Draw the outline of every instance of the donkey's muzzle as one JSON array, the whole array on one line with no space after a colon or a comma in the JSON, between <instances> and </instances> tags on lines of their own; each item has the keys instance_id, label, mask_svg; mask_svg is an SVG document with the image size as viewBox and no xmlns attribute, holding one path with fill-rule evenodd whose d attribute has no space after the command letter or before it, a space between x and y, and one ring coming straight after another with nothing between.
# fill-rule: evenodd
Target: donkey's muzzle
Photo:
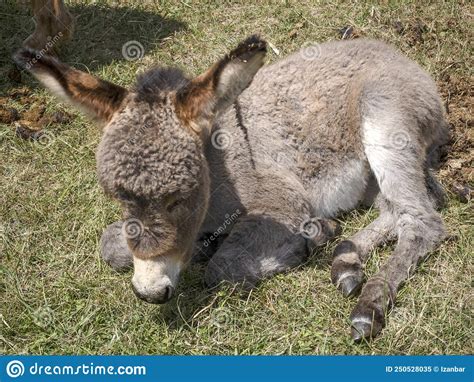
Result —
<instances>
[{"instance_id":1,"label":"donkey's muzzle","mask_svg":"<svg viewBox=\"0 0 474 382\"><path fill-rule=\"evenodd\" d=\"M139 291L132 282L132 289L136 296L140 299L148 303L155 304L163 304L169 301L172 297L174 293L174 289L171 285L167 285L162 288L158 289L154 289L152 293L147 293L147 291Z\"/></svg>"}]
</instances>

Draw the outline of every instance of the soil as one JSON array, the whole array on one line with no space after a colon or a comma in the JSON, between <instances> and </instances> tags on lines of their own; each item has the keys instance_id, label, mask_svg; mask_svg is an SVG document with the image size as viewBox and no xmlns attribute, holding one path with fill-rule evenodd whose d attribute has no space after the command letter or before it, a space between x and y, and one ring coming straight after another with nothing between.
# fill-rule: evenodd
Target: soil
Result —
<instances>
[{"instance_id":1,"label":"soil","mask_svg":"<svg viewBox=\"0 0 474 382\"><path fill-rule=\"evenodd\" d=\"M63 111L47 112L43 103L33 94L29 88L25 87L11 89L6 96L0 96L0 123L13 126L18 136L25 139L36 139L42 135L45 128L52 124L65 124L71 121L71 115Z\"/></svg>"}]
</instances>

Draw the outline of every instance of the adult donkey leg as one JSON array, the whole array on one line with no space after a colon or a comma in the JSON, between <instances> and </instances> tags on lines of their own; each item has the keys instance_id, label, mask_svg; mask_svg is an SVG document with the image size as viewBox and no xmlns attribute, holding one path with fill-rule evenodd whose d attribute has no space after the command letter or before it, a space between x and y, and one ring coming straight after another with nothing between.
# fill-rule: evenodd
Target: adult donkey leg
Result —
<instances>
[{"instance_id":1,"label":"adult donkey leg","mask_svg":"<svg viewBox=\"0 0 474 382\"><path fill-rule=\"evenodd\" d=\"M396 222L386 203L383 201L380 206L380 213L379 217L363 229L354 235L338 244L335 249L333 255L333 261L331 269L331 279L333 283L346 297L356 295L360 290L364 278L363 267L370 254L374 249L388 240L394 237L394 228Z\"/></svg>"},{"instance_id":2,"label":"adult donkey leg","mask_svg":"<svg viewBox=\"0 0 474 382\"><path fill-rule=\"evenodd\" d=\"M45 50L48 54L52 54L56 52L61 43L68 39L72 36L74 24L74 19L64 4L64 0L31 0L35 23L35 31L23 42L23 46L31 48L40 51Z\"/></svg>"},{"instance_id":3,"label":"adult donkey leg","mask_svg":"<svg viewBox=\"0 0 474 382\"><path fill-rule=\"evenodd\" d=\"M388 308L394 303L398 289L402 284L414 271L418 263L444 239L445 233L443 222L430 201L424 175L423 151L416 138L409 134L404 121L400 118L398 126L368 123L365 127L365 143L366 152L371 168L377 179L382 194L393 209L397 221L396 225L398 240L395 250L376 275L369 279L362 291L359 299L351 314L352 328L352 335L355 341L359 341L363 338L372 337L379 333L385 324L385 318ZM402 145L393 145L389 140L391 130L383 130L391 127L397 132L406 131L406 143ZM378 118L377 123L381 123L382 119Z\"/></svg>"}]
</instances>

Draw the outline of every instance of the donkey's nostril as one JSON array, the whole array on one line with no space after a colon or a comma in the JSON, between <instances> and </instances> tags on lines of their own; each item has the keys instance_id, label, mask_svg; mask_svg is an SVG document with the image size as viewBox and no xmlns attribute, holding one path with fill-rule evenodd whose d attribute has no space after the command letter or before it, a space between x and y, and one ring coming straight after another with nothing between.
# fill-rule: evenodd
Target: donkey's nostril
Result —
<instances>
[{"instance_id":1,"label":"donkey's nostril","mask_svg":"<svg viewBox=\"0 0 474 382\"><path fill-rule=\"evenodd\" d=\"M169 301L172 297L174 292L174 288L171 286L167 286L165 289L165 301Z\"/></svg>"}]
</instances>

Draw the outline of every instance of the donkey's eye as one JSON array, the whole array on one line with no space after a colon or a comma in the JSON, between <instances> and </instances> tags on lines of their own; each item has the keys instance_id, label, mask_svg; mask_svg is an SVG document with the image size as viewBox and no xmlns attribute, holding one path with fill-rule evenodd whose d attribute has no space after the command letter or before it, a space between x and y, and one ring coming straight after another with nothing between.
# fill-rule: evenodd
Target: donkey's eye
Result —
<instances>
[{"instance_id":1,"label":"donkey's eye","mask_svg":"<svg viewBox=\"0 0 474 382\"><path fill-rule=\"evenodd\" d=\"M171 212L183 202L183 200L181 199L177 199L167 205L166 208L168 212Z\"/></svg>"},{"instance_id":2,"label":"donkey's eye","mask_svg":"<svg viewBox=\"0 0 474 382\"><path fill-rule=\"evenodd\" d=\"M115 196L117 200L118 200L122 203L129 206L138 206L143 207L148 205L149 201L142 197L134 195L133 194L126 191L118 191Z\"/></svg>"},{"instance_id":3,"label":"donkey's eye","mask_svg":"<svg viewBox=\"0 0 474 382\"><path fill-rule=\"evenodd\" d=\"M126 192L122 191L118 191L120 192L117 192L116 197L118 200L125 202L129 202L132 199L130 194Z\"/></svg>"}]
</instances>

